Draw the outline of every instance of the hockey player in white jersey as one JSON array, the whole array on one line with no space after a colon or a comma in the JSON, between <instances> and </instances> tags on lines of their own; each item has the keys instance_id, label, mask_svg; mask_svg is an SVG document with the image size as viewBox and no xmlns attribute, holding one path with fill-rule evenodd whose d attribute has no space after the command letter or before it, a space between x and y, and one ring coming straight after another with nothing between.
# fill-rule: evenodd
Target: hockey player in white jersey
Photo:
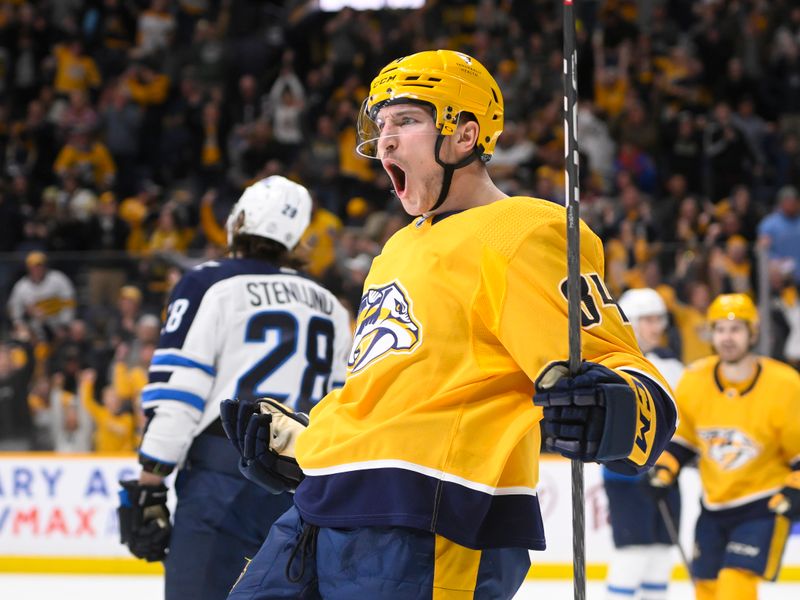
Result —
<instances>
[{"instance_id":1,"label":"hockey player in white jersey","mask_svg":"<svg viewBox=\"0 0 800 600\"><path fill-rule=\"evenodd\" d=\"M217 600L225 597L248 559L258 550L274 520L292 504L291 494L272 495L245 479L238 470L239 455L226 439L219 418L220 401L229 398L253 400L267 395L305 413L328 392L343 383L347 355L352 340L348 313L333 294L291 268L291 253L309 223L312 201L305 187L274 175L247 188L231 212L226 225L232 258L204 263L183 275L171 295L159 343L149 370L149 382L142 392L142 405L148 421L138 455L143 469L138 480L121 481L120 535L135 556L165 563L165 600ZM178 468L175 486L177 501L173 525L169 522L164 477Z\"/></svg>"},{"instance_id":2,"label":"hockey player in white jersey","mask_svg":"<svg viewBox=\"0 0 800 600\"><path fill-rule=\"evenodd\" d=\"M606 600L666 600L668 584L673 564L671 554L671 541L655 500L644 487L645 474L637 476L625 476L603 468L604 485L609 502L609 513L615 549L610 561L607 582ZM667 326L667 308L661 296L652 288L630 289L619 298L619 306L631 323L641 350L672 387L676 386L684 370L683 365L669 349L662 347L662 339ZM668 507L677 524L680 512L680 492L674 485L667 498Z\"/></svg>"}]
</instances>

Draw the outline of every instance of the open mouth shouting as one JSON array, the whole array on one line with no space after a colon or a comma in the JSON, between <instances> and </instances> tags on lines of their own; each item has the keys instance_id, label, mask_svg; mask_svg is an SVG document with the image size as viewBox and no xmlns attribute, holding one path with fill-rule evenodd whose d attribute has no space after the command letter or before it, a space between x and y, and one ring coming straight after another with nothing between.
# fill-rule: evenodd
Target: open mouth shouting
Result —
<instances>
[{"instance_id":1,"label":"open mouth shouting","mask_svg":"<svg viewBox=\"0 0 800 600\"><path fill-rule=\"evenodd\" d=\"M406 190L406 173L397 163L391 160L386 159L382 161L383 167L388 174L391 180L396 194L401 198L402 198Z\"/></svg>"}]
</instances>

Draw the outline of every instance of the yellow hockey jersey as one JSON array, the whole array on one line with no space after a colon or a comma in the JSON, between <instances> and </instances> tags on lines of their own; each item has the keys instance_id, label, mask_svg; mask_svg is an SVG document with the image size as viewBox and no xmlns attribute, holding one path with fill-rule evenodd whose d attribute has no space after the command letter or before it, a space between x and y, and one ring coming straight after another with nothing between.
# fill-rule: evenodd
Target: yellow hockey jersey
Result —
<instances>
[{"instance_id":1,"label":"yellow hockey jersey","mask_svg":"<svg viewBox=\"0 0 800 600\"><path fill-rule=\"evenodd\" d=\"M697 361L688 367L675 390L681 422L672 441L697 453L703 490L703 503L710 511L738 507L770 496L783 487L785 479L800 457L800 375L788 365L766 357L758 357L758 371L752 385L741 393L734 389L724 387L720 378L718 357L712 356Z\"/></svg>"},{"instance_id":2,"label":"yellow hockey jersey","mask_svg":"<svg viewBox=\"0 0 800 600\"><path fill-rule=\"evenodd\" d=\"M459 212L417 220L395 234L375 260L365 283L345 385L329 394L311 411L310 426L299 436L295 454L306 476L295 493L295 503L306 522L328 527L403 526L432 531L470 548L507 547L544 548L544 537L537 496L541 409L532 404L534 378L548 362L568 357L566 283L566 232L564 207L543 200L515 197ZM581 269L583 276L583 358L611 367L643 391L656 421L641 430L641 447L617 466L632 473L645 464L652 464L674 431L675 409L666 383L639 351L631 329L603 284L603 249L598 237L581 224Z\"/></svg>"}]
</instances>

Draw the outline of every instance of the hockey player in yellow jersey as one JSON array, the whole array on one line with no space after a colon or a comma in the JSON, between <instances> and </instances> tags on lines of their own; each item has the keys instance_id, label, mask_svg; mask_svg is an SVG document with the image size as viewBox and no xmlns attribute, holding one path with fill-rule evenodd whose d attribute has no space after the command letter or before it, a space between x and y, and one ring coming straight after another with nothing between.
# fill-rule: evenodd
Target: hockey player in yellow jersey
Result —
<instances>
[{"instance_id":1,"label":"hockey player in yellow jersey","mask_svg":"<svg viewBox=\"0 0 800 600\"><path fill-rule=\"evenodd\" d=\"M411 222L391 238L373 263L364 287L344 386L326 396L310 415L310 422L269 400L256 404L228 401L221 407L227 434L241 450L243 471L276 491L296 486L295 507L279 520L228 598L239 600L290 597L342 599L512 598L530 567L528 549L544 550L545 538L537 495L541 420L547 447L579 460L600 462L629 475L650 467L674 431L676 411L668 385L638 350L633 332L603 283L603 247L588 227L581 225L583 364L577 377L567 377L566 228L564 207L530 197L507 197L490 179L486 168L503 125L503 97L494 79L478 61L462 53L438 49L394 60L375 77L360 114L360 153L380 160Z\"/></svg>"},{"instance_id":2,"label":"hockey player in yellow jersey","mask_svg":"<svg viewBox=\"0 0 800 600\"><path fill-rule=\"evenodd\" d=\"M695 532L695 553L692 565L697 600L756 600L759 578L775 580L792 521L800 516L800 419L800 375L788 365L751 352L758 334L758 312L751 299L743 294L725 294L716 298L709 307L707 317L711 327L711 339L716 355L701 359L689 366L676 389L680 420L677 432L649 477L654 490L665 490L674 482L682 465L697 456L703 491L702 505Z\"/></svg>"}]
</instances>

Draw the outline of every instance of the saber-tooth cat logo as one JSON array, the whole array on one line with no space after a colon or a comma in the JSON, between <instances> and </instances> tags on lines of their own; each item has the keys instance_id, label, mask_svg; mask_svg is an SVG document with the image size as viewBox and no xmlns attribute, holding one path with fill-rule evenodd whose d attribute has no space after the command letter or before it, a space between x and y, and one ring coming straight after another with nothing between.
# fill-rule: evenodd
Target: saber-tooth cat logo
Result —
<instances>
[{"instance_id":1,"label":"saber-tooth cat logo","mask_svg":"<svg viewBox=\"0 0 800 600\"><path fill-rule=\"evenodd\" d=\"M360 372L370 364L393 353L414 351L419 345L422 337L419 324L413 315L411 301L404 289L396 281L367 291L360 301L357 325L352 350L348 359L348 367L353 375Z\"/></svg>"},{"instance_id":2,"label":"saber-tooth cat logo","mask_svg":"<svg viewBox=\"0 0 800 600\"><path fill-rule=\"evenodd\" d=\"M741 467L756 457L760 452L760 447L743 432L735 428L709 428L698 431L700 439L707 445L707 456L715 462L724 470L732 470Z\"/></svg>"}]
</instances>

